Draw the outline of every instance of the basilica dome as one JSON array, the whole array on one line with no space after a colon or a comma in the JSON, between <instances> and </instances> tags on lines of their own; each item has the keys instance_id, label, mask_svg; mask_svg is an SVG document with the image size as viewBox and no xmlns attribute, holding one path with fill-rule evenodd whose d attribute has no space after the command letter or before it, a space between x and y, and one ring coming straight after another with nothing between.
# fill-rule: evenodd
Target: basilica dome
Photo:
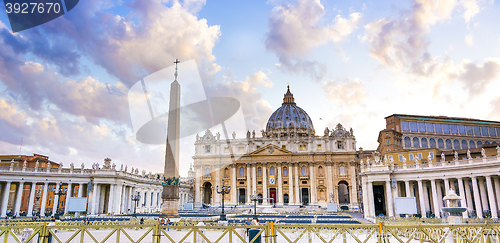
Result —
<instances>
[{"instance_id":1,"label":"basilica dome","mask_svg":"<svg viewBox=\"0 0 500 243\"><path fill-rule=\"evenodd\" d=\"M286 94L284 96L282 106L275 111L270 117L267 123L265 133L266 137L292 137L296 136L300 137L309 136L314 136L314 128L311 120L309 116L302 108L298 107L294 101L293 95L290 90L288 85Z\"/></svg>"}]
</instances>

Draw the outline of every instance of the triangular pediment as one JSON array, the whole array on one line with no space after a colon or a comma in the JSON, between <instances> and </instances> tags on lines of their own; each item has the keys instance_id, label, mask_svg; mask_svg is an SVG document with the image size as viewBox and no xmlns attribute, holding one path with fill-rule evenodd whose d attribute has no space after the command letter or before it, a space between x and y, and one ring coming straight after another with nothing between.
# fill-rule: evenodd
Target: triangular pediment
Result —
<instances>
[{"instance_id":1,"label":"triangular pediment","mask_svg":"<svg viewBox=\"0 0 500 243\"><path fill-rule=\"evenodd\" d=\"M265 146L256 150L249 154L250 155L288 155L292 154L292 152L285 149L279 147L275 145L269 144Z\"/></svg>"}]
</instances>

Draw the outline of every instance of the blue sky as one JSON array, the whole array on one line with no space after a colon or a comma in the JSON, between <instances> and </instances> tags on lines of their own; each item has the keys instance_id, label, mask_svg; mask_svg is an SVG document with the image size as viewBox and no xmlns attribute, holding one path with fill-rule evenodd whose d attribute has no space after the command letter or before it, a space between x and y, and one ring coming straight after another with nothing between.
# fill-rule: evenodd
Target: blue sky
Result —
<instances>
[{"instance_id":1,"label":"blue sky","mask_svg":"<svg viewBox=\"0 0 500 243\"><path fill-rule=\"evenodd\" d=\"M317 135L322 135L325 126L332 128L338 123L354 130L358 147L376 149L378 132L385 127L384 117L396 113L456 116L500 121L500 33L498 29L500 9L493 0L461 0L349 1L298 0L294 1L206 1L201 0L175 1L146 0L108 1L82 0L73 10L59 18L35 28L12 34L5 9L0 6L0 129L0 154L17 154L23 137L22 154L41 153L58 162L90 165L110 156L115 163L161 173L165 146L144 145L135 140L128 107L127 92L139 79L171 65L176 58L184 61L195 60L207 95L235 97L241 102L247 129L258 131L266 126L267 118L280 106L288 83L297 103L312 117ZM194 150L188 141L183 147L181 158L181 175L187 171ZM178 76L182 86L182 72Z\"/></svg>"}]
</instances>

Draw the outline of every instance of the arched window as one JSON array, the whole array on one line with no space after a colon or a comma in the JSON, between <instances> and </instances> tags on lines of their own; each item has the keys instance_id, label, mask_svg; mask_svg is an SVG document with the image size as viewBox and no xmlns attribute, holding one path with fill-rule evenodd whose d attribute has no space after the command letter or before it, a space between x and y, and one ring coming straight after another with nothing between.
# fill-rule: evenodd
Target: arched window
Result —
<instances>
[{"instance_id":1,"label":"arched window","mask_svg":"<svg viewBox=\"0 0 500 243\"><path fill-rule=\"evenodd\" d=\"M261 177L262 177L262 170L260 166L258 169L258 176Z\"/></svg>"},{"instance_id":2,"label":"arched window","mask_svg":"<svg viewBox=\"0 0 500 243\"><path fill-rule=\"evenodd\" d=\"M405 137L404 139L405 143L405 147L411 147L411 139L409 137Z\"/></svg>"},{"instance_id":3,"label":"arched window","mask_svg":"<svg viewBox=\"0 0 500 243\"><path fill-rule=\"evenodd\" d=\"M422 144L422 148L428 148L428 143L426 138L422 138L421 142Z\"/></svg>"},{"instance_id":4,"label":"arched window","mask_svg":"<svg viewBox=\"0 0 500 243\"><path fill-rule=\"evenodd\" d=\"M207 177L211 176L210 175L210 170L208 166L205 171L206 178Z\"/></svg>"},{"instance_id":5,"label":"arched window","mask_svg":"<svg viewBox=\"0 0 500 243\"><path fill-rule=\"evenodd\" d=\"M429 140L430 146L430 148L436 148L436 142L434 138L430 138Z\"/></svg>"},{"instance_id":6,"label":"arched window","mask_svg":"<svg viewBox=\"0 0 500 243\"><path fill-rule=\"evenodd\" d=\"M487 141L483 144L491 144L489 143L491 142Z\"/></svg>"},{"instance_id":7,"label":"arched window","mask_svg":"<svg viewBox=\"0 0 500 243\"><path fill-rule=\"evenodd\" d=\"M452 143L450 139L446 139L446 148L448 149L452 149L453 147L452 148Z\"/></svg>"},{"instance_id":8,"label":"arched window","mask_svg":"<svg viewBox=\"0 0 500 243\"><path fill-rule=\"evenodd\" d=\"M345 167L344 166L340 166L339 169L339 174L341 175L345 175Z\"/></svg>"},{"instance_id":9,"label":"arched window","mask_svg":"<svg viewBox=\"0 0 500 243\"><path fill-rule=\"evenodd\" d=\"M302 166L301 168L301 172L303 176L306 176L307 175L306 166Z\"/></svg>"},{"instance_id":10,"label":"arched window","mask_svg":"<svg viewBox=\"0 0 500 243\"><path fill-rule=\"evenodd\" d=\"M230 169L226 168L224 170L224 177L227 178L229 177L229 170Z\"/></svg>"},{"instance_id":11,"label":"arched window","mask_svg":"<svg viewBox=\"0 0 500 243\"><path fill-rule=\"evenodd\" d=\"M244 177L245 170L244 167L240 167L239 173L240 177Z\"/></svg>"},{"instance_id":12,"label":"arched window","mask_svg":"<svg viewBox=\"0 0 500 243\"><path fill-rule=\"evenodd\" d=\"M472 140L470 140L469 143L469 148L474 149L472 148L476 148L476 145L474 141Z\"/></svg>"},{"instance_id":13,"label":"arched window","mask_svg":"<svg viewBox=\"0 0 500 243\"><path fill-rule=\"evenodd\" d=\"M477 148L482 148L483 143L481 141L477 141Z\"/></svg>"},{"instance_id":14,"label":"arched window","mask_svg":"<svg viewBox=\"0 0 500 243\"><path fill-rule=\"evenodd\" d=\"M283 170L283 174L284 176L288 176L288 171L287 167L284 167Z\"/></svg>"},{"instance_id":15,"label":"arched window","mask_svg":"<svg viewBox=\"0 0 500 243\"><path fill-rule=\"evenodd\" d=\"M413 147L417 147L416 148L420 147L420 143L419 138L415 137L413 139Z\"/></svg>"},{"instance_id":16,"label":"arched window","mask_svg":"<svg viewBox=\"0 0 500 243\"><path fill-rule=\"evenodd\" d=\"M454 148L457 149L462 149L460 148L460 144L459 140L455 139L454 142Z\"/></svg>"},{"instance_id":17,"label":"arched window","mask_svg":"<svg viewBox=\"0 0 500 243\"><path fill-rule=\"evenodd\" d=\"M270 168L270 175L273 176L275 175L275 168L276 167L272 166Z\"/></svg>"},{"instance_id":18,"label":"arched window","mask_svg":"<svg viewBox=\"0 0 500 243\"><path fill-rule=\"evenodd\" d=\"M462 149L468 149L468 144L466 140L462 140Z\"/></svg>"},{"instance_id":19,"label":"arched window","mask_svg":"<svg viewBox=\"0 0 500 243\"><path fill-rule=\"evenodd\" d=\"M324 167L320 166L318 168L318 173L321 177L322 176L324 175L323 168Z\"/></svg>"},{"instance_id":20,"label":"arched window","mask_svg":"<svg viewBox=\"0 0 500 243\"><path fill-rule=\"evenodd\" d=\"M444 148L444 143L443 139L439 138L438 141L438 148ZM451 145L451 140L450 142L450 147Z\"/></svg>"}]
</instances>

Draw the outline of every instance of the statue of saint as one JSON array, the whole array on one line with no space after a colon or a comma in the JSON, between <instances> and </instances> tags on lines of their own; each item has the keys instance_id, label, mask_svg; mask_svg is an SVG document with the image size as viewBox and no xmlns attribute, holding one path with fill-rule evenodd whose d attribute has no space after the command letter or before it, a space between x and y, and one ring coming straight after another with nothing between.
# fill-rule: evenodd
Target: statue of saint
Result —
<instances>
[{"instance_id":1,"label":"statue of saint","mask_svg":"<svg viewBox=\"0 0 500 243\"><path fill-rule=\"evenodd\" d=\"M457 161L458 161L459 157L458 159L458 153L455 149L454 154L454 160Z\"/></svg>"},{"instance_id":2,"label":"statue of saint","mask_svg":"<svg viewBox=\"0 0 500 243\"><path fill-rule=\"evenodd\" d=\"M481 154L483 158L486 158L487 157L485 153L485 149L483 147L481 150Z\"/></svg>"},{"instance_id":3,"label":"statue of saint","mask_svg":"<svg viewBox=\"0 0 500 243\"><path fill-rule=\"evenodd\" d=\"M236 135L235 131L233 131L232 136L233 139L235 139Z\"/></svg>"},{"instance_id":4,"label":"statue of saint","mask_svg":"<svg viewBox=\"0 0 500 243\"><path fill-rule=\"evenodd\" d=\"M429 154L427 158L428 159L428 163L432 163L432 157L430 153Z\"/></svg>"},{"instance_id":5,"label":"statue of saint","mask_svg":"<svg viewBox=\"0 0 500 243\"><path fill-rule=\"evenodd\" d=\"M498 146L496 147L497 155L498 156L500 156L500 146Z\"/></svg>"},{"instance_id":6,"label":"statue of saint","mask_svg":"<svg viewBox=\"0 0 500 243\"><path fill-rule=\"evenodd\" d=\"M441 161L444 162L445 162L445 156L443 151L441 154Z\"/></svg>"},{"instance_id":7,"label":"statue of saint","mask_svg":"<svg viewBox=\"0 0 500 243\"><path fill-rule=\"evenodd\" d=\"M330 131L329 130L327 126L324 131L324 136L328 136Z\"/></svg>"},{"instance_id":8,"label":"statue of saint","mask_svg":"<svg viewBox=\"0 0 500 243\"><path fill-rule=\"evenodd\" d=\"M218 131L216 134L217 140L220 140L220 133Z\"/></svg>"},{"instance_id":9,"label":"statue of saint","mask_svg":"<svg viewBox=\"0 0 500 243\"><path fill-rule=\"evenodd\" d=\"M250 137L250 132L251 131L247 130L247 139L251 138Z\"/></svg>"},{"instance_id":10,"label":"statue of saint","mask_svg":"<svg viewBox=\"0 0 500 243\"><path fill-rule=\"evenodd\" d=\"M470 150L468 148L467 153L467 159L472 159Z\"/></svg>"},{"instance_id":11,"label":"statue of saint","mask_svg":"<svg viewBox=\"0 0 500 243\"><path fill-rule=\"evenodd\" d=\"M252 138L255 138L255 130L253 130L252 133Z\"/></svg>"}]
</instances>

